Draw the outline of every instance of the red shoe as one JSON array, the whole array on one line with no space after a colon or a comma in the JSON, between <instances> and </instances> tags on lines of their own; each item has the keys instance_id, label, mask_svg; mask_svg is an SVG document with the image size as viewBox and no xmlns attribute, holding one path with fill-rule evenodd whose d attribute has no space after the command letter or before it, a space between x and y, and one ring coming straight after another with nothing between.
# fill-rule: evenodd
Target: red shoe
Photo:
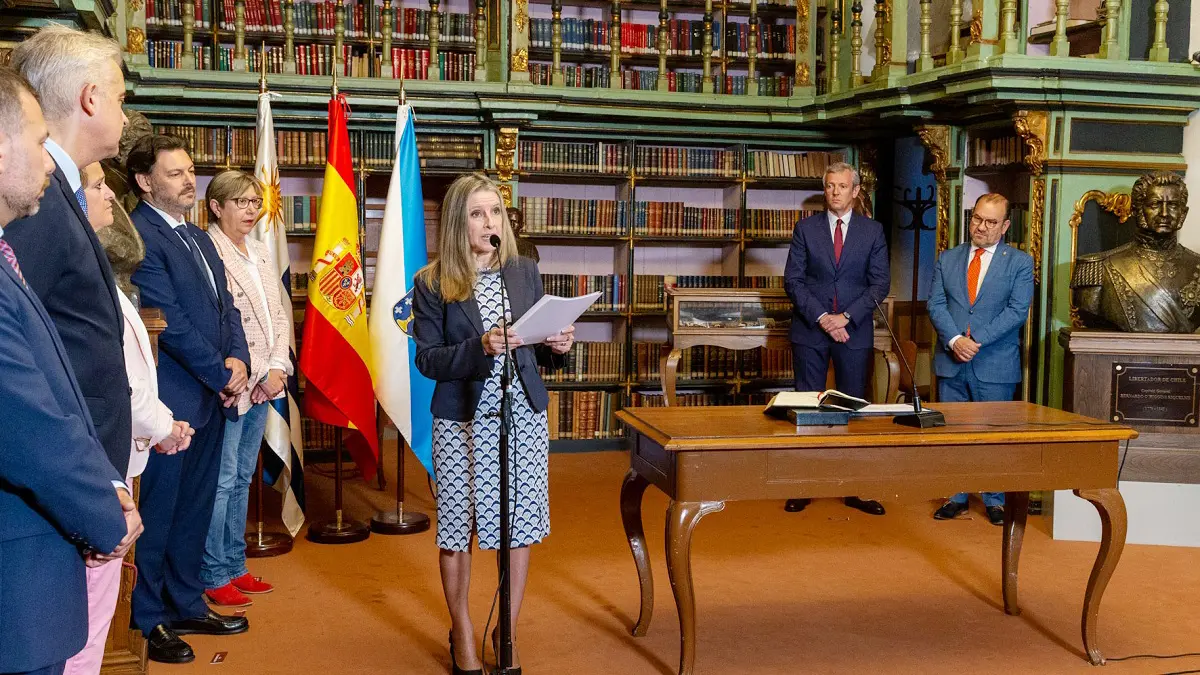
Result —
<instances>
[{"instance_id":1,"label":"red shoe","mask_svg":"<svg viewBox=\"0 0 1200 675\"><path fill-rule=\"evenodd\" d=\"M240 577L233 579L231 583L236 589L248 594L263 594L271 592L274 589L272 585L252 576L249 572Z\"/></svg>"},{"instance_id":2,"label":"red shoe","mask_svg":"<svg viewBox=\"0 0 1200 675\"><path fill-rule=\"evenodd\" d=\"M244 607L252 605L252 600L242 593L230 583L216 589L206 589L205 594L211 602L217 605L228 607Z\"/></svg>"}]
</instances>

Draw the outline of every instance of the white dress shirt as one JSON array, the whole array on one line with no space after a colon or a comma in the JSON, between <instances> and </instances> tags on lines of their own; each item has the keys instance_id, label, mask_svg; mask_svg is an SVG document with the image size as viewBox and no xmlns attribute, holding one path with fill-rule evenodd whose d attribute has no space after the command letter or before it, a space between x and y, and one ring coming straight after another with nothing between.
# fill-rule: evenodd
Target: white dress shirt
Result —
<instances>
[{"instance_id":1,"label":"white dress shirt","mask_svg":"<svg viewBox=\"0 0 1200 675\"><path fill-rule=\"evenodd\" d=\"M835 240L838 219L842 220L842 227L843 247L844 247L853 209L846 211L844 214L838 215L829 210L826 211L828 220L831 242ZM825 312L818 317L818 321L829 313Z\"/></svg>"},{"instance_id":2,"label":"white dress shirt","mask_svg":"<svg viewBox=\"0 0 1200 675\"><path fill-rule=\"evenodd\" d=\"M981 288L993 257L999 242L983 249L972 245L968 253L967 264L968 276L970 264L979 249L985 251L980 259L980 271L975 292L978 299L978 293ZM958 335L951 338L948 344L952 347L956 340L964 336Z\"/></svg>"},{"instance_id":3,"label":"white dress shirt","mask_svg":"<svg viewBox=\"0 0 1200 675\"><path fill-rule=\"evenodd\" d=\"M186 222L182 220L178 220L148 202L145 202L150 208L160 215L164 220L183 241L186 247L190 248L198 246L197 242L192 238L186 228ZM212 270L201 250L201 257L206 263L204 267L214 293L219 295ZM179 230L184 227L183 231Z\"/></svg>"},{"instance_id":4,"label":"white dress shirt","mask_svg":"<svg viewBox=\"0 0 1200 675\"><path fill-rule=\"evenodd\" d=\"M66 177L72 191L77 193L82 186L82 181L80 169L66 151L53 140L48 137L43 146Z\"/></svg>"}]
</instances>

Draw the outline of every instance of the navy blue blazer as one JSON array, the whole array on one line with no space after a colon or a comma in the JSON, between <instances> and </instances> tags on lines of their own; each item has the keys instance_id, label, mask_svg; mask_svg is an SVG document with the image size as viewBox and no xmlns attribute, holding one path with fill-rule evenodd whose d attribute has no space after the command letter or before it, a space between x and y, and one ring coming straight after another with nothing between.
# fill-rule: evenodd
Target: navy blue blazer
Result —
<instances>
[{"instance_id":1,"label":"navy blue blazer","mask_svg":"<svg viewBox=\"0 0 1200 675\"><path fill-rule=\"evenodd\" d=\"M420 372L436 382L431 404L431 412L435 417L464 422L474 419L485 382L491 373L496 358L484 353L481 337L486 332L477 302L473 296L461 302L445 303L439 293L418 279L414 285L414 337L416 345L415 362ZM517 375L531 406L540 413L548 407L548 394L537 369L538 365L556 369L566 364L566 355L558 355L545 345L524 345L515 349ZM513 321L517 320L544 295L538 266L530 259L518 257L503 267L502 272L507 288Z\"/></svg>"},{"instance_id":2,"label":"navy blue blazer","mask_svg":"<svg viewBox=\"0 0 1200 675\"><path fill-rule=\"evenodd\" d=\"M65 349L51 319L32 290L20 282L6 261L0 256L0 548L0 672L23 672L43 668L68 658L84 647L89 626L82 548L106 552L114 550L128 531L113 483L123 479L105 456Z\"/></svg>"},{"instance_id":3,"label":"navy blue blazer","mask_svg":"<svg viewBox=\"0 0 1200 675\"><path fill-rule=\"evenodd\" d=\"M114 277L106 255L61 169L56 167L36 215L14 222L5 228L5 238L16 252L25 279L40 299L56 326L84 395L92 420L109 459L120 475L126 475L130 455L131 421L130 391L123 355L123 321Z\"/></svg>"},{"instance_id":4,"label":"navy blue blazer","mask_svg":"<svg viewBox=\"0 0 1200 675\"><path fill-rule=\"evenodd\" d=\"M966 277L972 245L965 243L943 253L935 266L931 291L927 303L930 319L938 335L934 358L935 371L938 377L947 378L955 376L964 364L969 365L980 382L995 383L1019 383L1022 377L1020 346L1020 335L1034 294L1033 263L1031 256L1000 241L995 251L973 306L968 301ZM956 336L964 334L969 324L972 338L981 345L979 352L966 364L957 361L949 350L949 340Z\"/></svg>"},{"instance_id":5,"label":"navy blue blazer","mask_svg":"<svg viewBox=\"0 0 1200 675\"><path fill-rule=\"evenodd\" d=\"M850 315L848 348L867 349L873 346L873 315L876 303L885 300L890 288L890 266L885 235L881 224L856 213L852 214L847 228L840 261L835 265L827 212L823 211L796 223L785 268L784 281L787 293L793 304L793 318L790 331L790 341L799 344L814 344L833 341L818 323L820 315L834 311L833 303L835 292L838 300L838 313L845 312Z\"/></svg>"},{"instance_id":6,"label":"navy blue blazer","mask_svg":"<svg viewBox=\"0 0 1200 675\"><path fill-rule=\"evenodd\" d=\"M159 337L158 373L160 398L174 413L177 419L187 420L194 426L202 425L209 417L213 405L220 406L219 392L224 388L233 373L223 365L226 358L235 357L250 367L250 358L239 312L228 289L225 268L211 240L203 231L191 224L187 225L213 275L219 295L215 297L208 276L198 268L192 254L180 238L154 209L143 201L131 213L131 219L145 243L146 257L131 279L141 292L142 306L162 309L168 327ZM237 419L237 406L222 409L228 419Z\"/></svg>"}]
</instances>

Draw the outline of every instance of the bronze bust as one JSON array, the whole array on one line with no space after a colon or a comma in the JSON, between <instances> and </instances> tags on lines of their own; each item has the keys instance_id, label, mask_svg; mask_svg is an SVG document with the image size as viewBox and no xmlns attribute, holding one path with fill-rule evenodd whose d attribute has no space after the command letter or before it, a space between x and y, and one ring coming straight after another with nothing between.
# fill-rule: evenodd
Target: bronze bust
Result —
<instances>
[{"instance_id":1,"label":"bronze bust","mask_svg":"<svg viewBox=\"0 0 1200 675\"><path fill-rule=\"evenodd\" d=\"M1144 175L1135 182L1131 195L1131 210L1136 226L1134 239L1119 247L1078 258L1071 282L1072 298L1085 327L1131 332L1194 333L1200 325L1200 255L1178 244L1178 232L1187 216L1187 190L1182 178L1175 173L1158 171Z\"/></svg>"},{"instance_id":2,"label":"bronze bust","mask_svg":"<svg viewBox=\"0 0 1200 675\"><path fill-rule=\"evenodd\" d=\"M524 219L522 211L515 207L508 207L506 209L512 231L516 238L518 254L523 257L529 258L536 262L540 262L540 256L536 246L533 242L526 238L521 236L524 228Z\"/></svg>"}]
</instances>

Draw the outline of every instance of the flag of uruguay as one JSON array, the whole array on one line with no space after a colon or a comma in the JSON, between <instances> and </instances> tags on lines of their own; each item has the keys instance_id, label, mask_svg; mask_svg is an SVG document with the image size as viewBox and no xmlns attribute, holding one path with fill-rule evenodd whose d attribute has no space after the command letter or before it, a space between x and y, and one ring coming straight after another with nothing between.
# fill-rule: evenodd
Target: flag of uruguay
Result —
<instances>
[{"instance_id":1,"label":"flag of uruguay","mask_svg":"<svg viewBox=\"0 0 1200 675\"><path fill-rule=\"evenodd\" d=\"M413 313L413 274L427 263L424 210L420 180L419 161L411 106L403 102L397 110L396 151L383 219L369 319L369 332L372 350L372 372L377 399L426 470L432 474L431 440L432 420L430 409L434 383L419 373L415 364L415 344L411 341Z\"/></svg>"}]
</instances>

